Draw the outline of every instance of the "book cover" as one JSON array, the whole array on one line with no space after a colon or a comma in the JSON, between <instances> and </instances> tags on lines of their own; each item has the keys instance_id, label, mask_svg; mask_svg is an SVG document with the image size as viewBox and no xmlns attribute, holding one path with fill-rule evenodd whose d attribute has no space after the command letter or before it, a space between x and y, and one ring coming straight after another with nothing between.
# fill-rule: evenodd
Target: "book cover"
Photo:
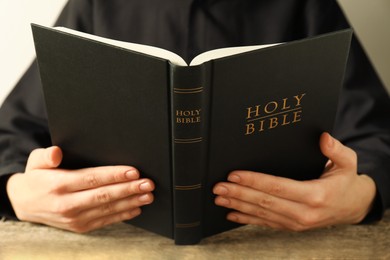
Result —
<instances>
[{"instance_id":1,"label":"book cover","mask_svg":"<svg viewBox=\"0 0 390 260\"><path fill-rule=\"evenodd\" d=\"M331 132L337 108L338 98L342 85L352 31L346 30L264 48L253 47L228 54L213 56L190 66L165 57L117 45L113 42L104 42L99 38L33 25L33 33L53 144L62 148L64 155L63 168L79 168L106 165L130 165L139 169L143 177L151 178L156 183L155 200L151 205L143 207L143 214L128 223L174 239L176 244L195 244L205 237L239 226L226 220L227 209L215 205L212 188L217 182L225 180L228 173L237 169L257 171L300 180L318 178L321 174L326 160L319 150L319 136L323 131Z\"/></svg>"}]
</instances>

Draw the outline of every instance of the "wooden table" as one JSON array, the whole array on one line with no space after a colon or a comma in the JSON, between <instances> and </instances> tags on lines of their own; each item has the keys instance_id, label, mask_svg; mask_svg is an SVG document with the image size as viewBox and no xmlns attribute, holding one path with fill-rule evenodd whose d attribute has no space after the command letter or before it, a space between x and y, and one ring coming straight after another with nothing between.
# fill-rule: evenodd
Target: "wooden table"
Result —
<instances>
[{"instance_id":1,"label":"wooden table","mask_svg":"<svg viewBox=\"0 0 390 260\"><path fill-rule=\"evenodd\" d=\"M390 210L379 224L371 225L356 225L332 227L298 233L280 231L250 226L246 226L205 239L199 245L191 246L175 246L171 240L125 224L118 224L87 234L76 234L40 225L19 222L7 221L0 223L0 260L17 259L71 259L162 259L374 259L390 259Z\"/></svg>"}]
</instances>

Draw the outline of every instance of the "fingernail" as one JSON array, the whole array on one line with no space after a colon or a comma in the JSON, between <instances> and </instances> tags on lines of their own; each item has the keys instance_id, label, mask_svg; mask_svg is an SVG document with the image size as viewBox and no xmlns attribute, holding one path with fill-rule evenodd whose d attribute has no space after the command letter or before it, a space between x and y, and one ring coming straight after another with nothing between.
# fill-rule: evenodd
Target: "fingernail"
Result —
<instances>
[{"instance_id":1,"label":"fingernail","mask_svg":"<svg viewBox=\"0 0 390 260\"><path fill-rule=\"evenodd\" d=\"M226 195L228 193L228 189L225 186L221 185L217 185L214 190L214 193L220 195Z\"/></svg>"},{"instance_id":2,"label":"fingernail","mask_svg":"<svg viewBox=\"0 0 390 260\"><path fill-rule=\"evenodd\" d=\"M238 219L237 215L233 214L228 214L227 217L228 220L236 222L238 221Z\"/></svg>"},{"instance_id":3,"label":"fingernail","mask_svg":"<svg viewBox=\"0 0 390 260\"><path fill-rule=\"evenodd\" d=\"M226 206L230 204L230 201L227 199L223 197L217 197L215 201L216 204L222 206Z\"/></svg>"},{"instance_id":4,"label":"fingernail","mask_svg":"<svg viewBox=\"0 0 390 260\"><path fill-rule=\"evenodd\" d=\"M148 182L144 182L142 183L141 183L139 187L141 191L151 191L152 189L152 187L150 183Z\"/></svg>"},{"instance_id":5,"label":"fingernail","mask_svg":"<svg viewBox=\"0 0 390 260\"><path fill-rule=\"evenodd\" d=\"M46 152L45 157L46 155L46 160L50 166L52 166L56 164L56 160L54 159L56 159L54 151L56 149L55 146L51 146L53 147L46 148Z\"/></svg>"},{"instance_id":6,"label":"fingernail","mask_svg":"<svg viewBox=\"0 0 390 260\"><path fill-rule=\"evenodd\" d=\"M126 177L129 179L137 179L139 176L137 171L133 169L126 172Z\"/></svg>"},{"instance_id":7,"label":"fingernail","mask_svg":"<svg viewBox=\"0 0 390 260\"><path fill-rule=\"evenodd\" d=\"M228 176L228 180L231 182L237 183L241 182L241 178L237 175L236 174L232 174Z\"/></svg>"},{"instance_id":8,"label":"fingernail","mask_svg":"<svg viewBox=\"0 0 390 260\"><path fill-rule=\"evenodd\" d=\"M150 202L150 198L149 194L143 194L142 196L141 194L138 198L139 201L144 202Z\"/></svg>"},{"instance_id":9,"label":"fingernail","mask_svg":"<svg viewBox=\"0 0 390 260\"><path fill-rule=\"evenodd\" d=\"M329 134L328 133L328 138L329 136L327 144L329 148L333 148L334 146L335 141L333 137Z\"/></svg>"},{"instance_id":10,"label":"fingernail","mask_svg":"<svg viewBox=\"0 0 390 260\"><path fill-rule=\"evenodd\" d=\"M141 209L140 208L136 208L136 209L130 211L130 218L132 218L141 214Z\"/></svg>"}]
</instances>

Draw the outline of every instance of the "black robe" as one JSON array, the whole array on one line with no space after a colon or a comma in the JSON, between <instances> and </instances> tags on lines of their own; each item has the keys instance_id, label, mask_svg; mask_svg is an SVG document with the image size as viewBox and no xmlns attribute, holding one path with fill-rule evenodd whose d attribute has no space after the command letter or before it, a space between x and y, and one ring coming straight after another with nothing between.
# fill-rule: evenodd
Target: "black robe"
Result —
<instances>
[{"instance_id":1,"label":"black robe","mask_svg":"<svg viewBox=\"0 0 390 260\"><path fill-rule=\"evenodd\" d=\"M222 47L244 45L252 45L290 41L350 27L336 1L304 0L174 0L167 1L153 0L70 0L56 24L110 38L161 47L177 53L188 61L201 52ZM384 210L390 206L390 99L356 37L352 43L350 56L333 135L358 153L358 172L366 174L374 179L378 190L373 209L366 220L380 219ZM16 217L7 197L5 186L10 174L24 171L28 155L34 148L51 146L51 143L37 66L35 61L3 104L0 111L0 216Z\"/></svg>"}]
</instances>

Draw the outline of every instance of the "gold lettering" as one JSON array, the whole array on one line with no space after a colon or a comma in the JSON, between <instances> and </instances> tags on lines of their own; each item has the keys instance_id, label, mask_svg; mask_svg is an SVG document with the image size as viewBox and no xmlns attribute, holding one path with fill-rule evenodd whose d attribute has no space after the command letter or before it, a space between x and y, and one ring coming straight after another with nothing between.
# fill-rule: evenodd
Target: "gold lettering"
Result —
<instances>
[{"instance_id":1,"label":"gold lettering","mask_svg":"<svg viewBox=\"0 0 390 260\"><path fill-rule=\"evenodd\" d=\"M276 111L278 107L278 103L276 101L272 101L272 102L267 103L264 108L264 112L267 114L270 114ZM270 104L274 106L273 109L269 110L269 108Z\"/></svg>"},{"instance_id":2,"label":"gold lettering","mask_svg":"<svg viewBox=\"0 0 390 260\"><path fill-rule=\"evenodd\" d=\"M197 109L193 110L176 110L176 123L184 124L197 123L201 122L201 118L200 113L201 115L201 109Z\"/></svg>"},{"instance_id":3,"label":"gold lettering","mask_svg":"<svg viewBox=\"0 0 390 260\"><path fill-rule=\"evenodd\" d=\"M294 115L292 123L295 123L301 121L301 114L302 110L297 111L293 112L293 116Z\"/></svg>"},{"instance_id":4,"label":"gold lettering","mask_svg":"<svg viewBox=\"0 0 390 260\"><path fill-rule=\"evenodd\" d=\"M253 117L258 117L259 115L260 105L255 106L256 108L256 110L254 111L252 111L252 107L248 107L247 110L247 115L246 119L251 119ZM254 113L256 114L252 116L252 113Z\"/></svg>"},{"instance_id":5,"label":"gold lettering","mask_svg":"<svg viewBox=\"0 0 390 260\"><path fill-rule=\"evenodd\" d=\"M192 116L196 116L200 115L201 109L196 109L194 110L176 110L176 116L186 116L184 117Z\"/></svg>"},{"instance_id":6,"label":"gold lettering","mask_svg":"<svg viewBox=\"0 0 390 260\"><path fill-rule=\"evenodd\" d=\"M290 124L290 122L286 120L289 114L284 114L283 117L283 123L281 124L282 126Z\"/></svg>"},{"instance_id":7,"label":"gold lettering","mask_svg":"<svg viewBox=\"0 0 390 260\"><path fill-rule=\"evenodd\" d=\"M246 131L245 135L249 135L254 133L255 130L254 125L253 123L248 123L250 124L246 124Z\"/></svg>"},{"instance_id":8,"label":"gold lettering","mask_svg":"<svg viewBox=\"0 0 390 260\"><path fill-rule=\"evenodd\" d=\"M258 123L260 124L259 131L260 132L264 131L264 120L262 120Z\"/></svg>"},{"instance_id":9,"label":"gold lettering","mask_svg":"<svg viewBox=\"0 0 390 260\"><path fill-rule=\"evenodd\" d=\"M283 101L283 105L281 109L282 110L290 109L291 106L289 106L291 105L287 106L287 102L288 98L284 98Z\"/></svg>"},{"instance_id":10,"label":"gold lettering","mask_svg":"<svg viewBox=\"0 0 390 260\"><path fill-rule=\"evenodd\" d=\"M297 101L296 106L300 106L301 105L301 101L302 99L306 94L307 93L302 93L304 94L294 96L294 97L296 100Z\"/></svg>"},{"instance_id":11,"label":"gold lettering","mask_svg":"<svg viewBox=\"0 0 390 260\"><path fill-rule=\"evenodd\" d=\"M293 124L302 121L302 107L303 99L306 95L306 93L302 93L288 98L284 98L270 101L263 105L261 104L252 106L247 108L246 114L245 135L250 135L256 132L262 132L267 130L271 130L277 128L281 126L285 126Z\"/></svg>"},{"instance_id":12,"label":"gold lettering","mask_svg":"<svg viewBox=\"0 0 390 260\"><path fill-rule=\"evenodd\" d=\"M278 125L278 119L277 117L273 117L269 119L269 129L272 129L277 127Z\"/></svg>"}]
</instances>

